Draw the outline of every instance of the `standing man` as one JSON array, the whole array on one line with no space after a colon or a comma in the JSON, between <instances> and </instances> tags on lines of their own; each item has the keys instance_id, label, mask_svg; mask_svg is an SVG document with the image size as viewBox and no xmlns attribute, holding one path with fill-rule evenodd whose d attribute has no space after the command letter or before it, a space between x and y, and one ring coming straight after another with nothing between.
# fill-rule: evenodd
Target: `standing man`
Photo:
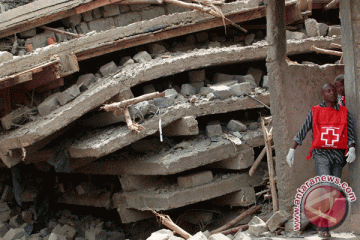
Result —
<instances>
[{"instance_id":1,"label":"standing man","mask_svg":"<svg viewBox=\"0 0 360 240\"><path fill-rule=\"evenodd\" d=\"M332 175L341 178L342 170L345 163L351 163L355 160L355 142L353 124L345 106L339 105L336 88L333 84L326 84L322 87L321 94L324 100L324 101L318 105L313 107L308 114L305 122L298 133L294 138L294 143L292 148L290 149L286 160L290 167L291 167L294 161L295 150L298 145L302 145L308 131L313 130L313 139L310 154L307 158L308 160L313 155L317 176L326 175ZM331 236L327 228L322 228L320 234L321 237L331 237ZM346 162L344 157L347 156ZM346 155L345 154L348 147Z\"/></svg>"},{"instance_id":2,"label":"standing man","mask_svg":"<svg viewBox=\"0 0 360 240\"><path fill-rule=\"evenodd\" d=\"M335 78L334 83L335 86L338 94L338 101L340 106L345 106L345 99L344 82L344 74L340 74L342 75L339 75Z\"/></svg>"}]
</instances>

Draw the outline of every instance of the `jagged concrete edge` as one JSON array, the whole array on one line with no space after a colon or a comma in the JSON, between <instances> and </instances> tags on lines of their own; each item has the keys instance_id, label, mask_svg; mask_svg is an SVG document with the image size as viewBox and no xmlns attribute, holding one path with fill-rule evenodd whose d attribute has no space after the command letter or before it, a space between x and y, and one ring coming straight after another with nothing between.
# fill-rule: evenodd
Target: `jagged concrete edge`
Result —
<instances>
[{"instance_id":1,"label":"jagged concrete edge","mask_svg":"<svg viewBox=\"0 0 360 240\"><path fill-rule=\"evenodd\" d=\"M94 108L97 107L121 91L139 83L174 74L189 70L218 65L265 59L267 55L267 42L260 44L255 44L246 47L234 46L219 48L194 50L190 53L184 53L169 59L153 60L144 64L137 64L128 69L124 69L114 76L106 77L98 84L91 89L83 93L73 101L63 106L46 116L6 133L0 137L0 145L2 149L11 149L29 146L56 132ZM287 48L289 55L307 52L310 52L310 47L314 44L319 47L329 48L331 43L336 42L340 43L341 38L311 38L303 40L296 40L288 41Z\"/></svg>"},{"instance_id":2,"label":"jagged concrete edge","mask_svg":"<svg viewBox=\"0 0 360 240\"><path fill-rule=\"evenodd\" d=\"M260 173L250 177L247 173L238 174L235 176L231 176L226 179L216 180L210 183L191 188L170 190L165 192L156 190L155 191L144 191L140 190L131 192L115 193L113 196L113 201L116 207L118 204L117 199L121 198L121 196L125 197L129 208L133 208L139 210L148 210L148 208L155 210L167 210L177 208L194 203L199 202L218 197L240 190L245 187L258 186L262 180L262 174ZM161 207L157 206L153 203L160 203ZM181 201L173 199L184 199ZM150 200L147 204L146 199ZM215 188L216 190L210 191Z\"/></svg>"},{"instance_id":3,"label":"jagged concrete edge","mask_svg":"<svg viewBox=\"0 0 360 240\"><path fill-rule=\"evenodd\" d=\"M236 156L239 152L250 147L244 142L240 145L235 147L233 143L223 137L219 137L217 142L213 142L208 148L200 150L193 148L193 151L189 152L188 149L179 151L174 154L170 162L167 157L173 149L168 150L160 156L158 155L136 157L128 155L121 155L119 156L115 155L99 159L100 162L95 162L75 170L74 172L90 174L105 174L116 175L120 174L145 175L168 175L173 174L201 166ZM211 140L207 138L198 140L193 145L193 141L188 141L192 146L196 146L200 142L207 143ZM109 172L104 168L104 164L111 167L116 172ZM211 158L206 158L209 154L212 151Z\"/></svg>"},{"instance_id":4,"label":"jagged concrete edge","mask_svg":"<svg viewBox=\"0 0 360 240\"><path fill-rule=\"evenodd\" d=\"M70 41L48 46L43 48L37 49L32 54L23 56L4 63L0 64L0 78L6 76L28 69L38 64L49 61L50 57L56 54L63 55L69 55L78 53L114 43L115 41L144 33L144 30L150 29L157 26L171 27L172 26L180 26L205 21L209 19L216 19L213 16L195 11L189 11L185 12L168 15L165 15L149 20L133 23L123 27L119 27L79 38L70 40ZM258 7L258 3L261 0L254 0L256 1L240 2L241 1L225 4L222 8L222 10L225 15L239 13L245 11L249 11Z\"/></svg>"},{"instance_id":5,"label":"jagged concrete edge","mask_svg":"<svg viewBox=\"0 0 360 240\"><path fill-rule=\"evenodd\" d=\"M112 126L101 130L89 131L88 135L79 140L69 148L69 151L71 158L98 158L106 155L124 147L147 136L152 135L158 131L159 114L142 124L146 129L137 134L132 132L125 126ZM165 113L161 113L162 125L163 127L180 118L186 116L193 116L197 117L206 115L222 113L255 108L261 108L265 107L247 96L239 98L233 97L225 100L206 101L194 104L188 103L181 104L167 108ZM266 104L270 104L270 96L268 92L254 97Z\"/></svg>"}]
</instances>

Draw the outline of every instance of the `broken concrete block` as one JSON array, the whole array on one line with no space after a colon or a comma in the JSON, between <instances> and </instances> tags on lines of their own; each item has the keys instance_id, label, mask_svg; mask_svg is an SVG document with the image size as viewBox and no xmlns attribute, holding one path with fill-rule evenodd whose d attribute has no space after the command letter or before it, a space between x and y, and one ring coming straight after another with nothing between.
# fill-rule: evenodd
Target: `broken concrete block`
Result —
<instances>
[{"instance_id":1,"label":"broken concrete block","mask_svg":"<svg viewBox=\"0 0 360 240\"><path fill-rule=\"evenodd\" d=\"M211 235L209 239L210 240L230 240L230 238L229 238L223 234L221 233L217 233L212 235Z\"/></svg>"},{"instance_id":2,"label":"broken concrete block","mask_svg":"<svg viewBox=\"0 0 360 240\"><path fill-rule=\"evenodd\" d=\"M14 240L19 239L26 235L25 230L20 228L16 228L16 229L11 228L5 235L3 238L3 240Z\"/></svg>"},{"instance_id":3,"label":"broken concrete block","mask_svg":"<svg viewBox=\"0 0 360 240\"><path fill-rule=\"evenodd\" d=\"M141 10L149 7L150 6L152 5L149 4L133 4L129 5L130 9L132 12L141 11Z\"/></svg>"},{"instance_id":4,"label":"broken concrete block","mask_svg":"<svg viewBox=\"0 0 360 240\"><path fill-rule=\"evenodd\" d=\"M246 46L250 45L254 42L255 36L255 34L253 33L249 34L247 34L245 38L245 44Z\"/></svg>"},{"instance_id":5,"label":"broken concrete block","mask_svg":"<svg viewBox=\"0 0 360 240\"><path fill-rule=\"evenodd\" d=\"M61 20L63 24L64 24L66 28L73 28L77 25L80 24L81 20L81 14L76 14L78 15L75 15L65 18Z\"/></svg>"},{"instance_id":6,"label":"broken concrete block","mask_svg":"<svg viewBox=\"0 0 360 240\"><path fill-rule=\"evenodd\" d=\"M294 221L295 220L291 219L287 221L284 226L285 228L285 232L290 232L294 231Z\"/></svg>"},{"instance_id":7,"label":"broken concrete block","mask_svg":"<svg viewBox=\"0 0 360 240\"><path fill-rule=\"evenodd\" d=\"M245 207L249 206L255 203L256 201L255 191L253 187L245 187L239 191L222 196L213 200L214 203L220 205L226 205L232 207L236 207L240 206Z\"/></svg>"},{"instance_id":8,"label":"broken concrete block","mask_svg":"<svg viewBox=\"0 0 360 240\"><path fill-rule=\"evenodd\" d=\"M227 127L230 131L237 132L245 132L247 129L246 125L237 120L230 120L227 126Z\"/></svg>"},{"instance_id":9,"label":"broken concrete block","mask_svg":"<svg viewBox=\"0 0 360 240\"><path fill-rule=\"evenodd\" d=\"M272 216L266 223L266 225L271 232L274 232L277 228L281 227L290 217L290 214L284 211L276 211Z\"/></svg>"},{"instance_id":10,"label":"broken concrete block","mask_svg":"<svg viewBox=\"0 0 360 240\"><path fill-rule=\"evenodd\" d=\"M138 63L144 63L148 61L152 60L152 58L150 54L149 55L146 51L142 51L138 53L134 56L133 57L134 61Z\"/></svg>"},{"instance_id":11,"label":"broken concrete block","mask_svg":"<svg viewBox=\"0 0 360 240\"><path fill-rule=\"evenodd\" d=\"M339 36L341 35L341 26L337 25L333 26L329 26L328 32L327 36L328 35L329 37L336 36L334 35Z\"/></svg>"},{"instance_id":12,"label":"broken concrete block","mask_svg":"<svg viewBox=\"0 0 360 240\"><path fill-rule=\"evenodd\" d=\"M287 40L292 39L299 40L304 39L306 38L306 34L302 32L297 32L286 30L286 38Z\"/></svg>"},{"instance_id":13,"label":"broken concrete block","mask_svg":"<svg viewBox=\"0 0 360 240\"><path fill-rule=\"evenodd\" d=\"M120 14L121 13L126 13L130 11L130 9L129 5L124 5L123 4L119 5Z\"/></svg>"},{"instance_id":14,"label":"broken concrete block","mask_svg":"<svg viewBox=\"0 0 360 240\"><path fill-rule=\"evenodd\" d=\"M210 93L211 92L210 87L201 87L199 91L199 94L208 93Z\"/></svg>"},{"instance_id":15,"label":"broken concrete block","mask_svg":"<svg viewBox=\"0 0 360 240\"><path fill-rule=\"evenodd\" d=\"M1 238L5 236L5 235L9 230L9 228L7 224L0 224L0 236Z\"/></svg>"},{"instance_id":16,"label":"broken concrete block","mask_svg":"<svg viewBox=\"0 0 360 240\"><path fill-rule=\"evenodd\" d=\"M104 18L116 16L120 14L120 10L118 5L114 4L110 5L106 5L100 8L101 11L104 17Z\"/></svg>"},{"instance_id":17,"label":"broken concrete block","mask_svg":"<svg viewBox=\"0 0 360 240\"><path fill-rule=\"evenodd\" d=\"M12 111L12 112L1 118L1 124L4 129L8 130L18 124L20 124L26 120L27 116L31 115L32 114L32 110L29 108L25 106L21 107L20 107L17 109Z\"/></svg>"},{"instance_id":18,"label":"broken concrete block","mask_svg":"<svg viewBox=\"0 0 360 240\"><path fill-rule=\"evenodd\" d=\"M127 57L122 57L119 63L119 66L124 66L132 64L136 63L135 62L130 56L125 56Z\"/></svg>"},{"instance_id":19,"label":"broken concrete block","mask_svg":"<svg viewBox=\"0 0 360 240\"><path fill-rule=\"evenodd\" d=\"M250 124L248 128L250 130L255 130L259 128L259 123L258 122L254 122Z\"/></svg>"},{"instance_id":20,"label":"broken concrete block","mask_svg":"<svg viewBox=\"0 0 360 240\"><path fill-rule=\"evenodd\" d=\"M129 13L125 13L118 16L114 17L114 22L117 27L127 26L128 25L132 23L138 22L142 20L142 17L140 13L138 12L127 12Z\"/></svg>"},{"instance_id":21,"label":"broken concrete block","mask_svg":"<svg viewBox=\"0 0 360 240\"><path fill-rule=\"evenodd\" d=\"M57 98L58 101L61 106L64 105L69 102L76 98L76 97L80 95L80 90L78 85L75 84L66 90L60 93Z\"/></svg>"},{"instance_id":22,"label":"broken concrete block","mask_svg":"<svg viewBox=\"0 0 360 240\"><path fill-rule=\"evenodd\" d=\"M218 98L222 100L229 98L232 96L233 96L233 94L230 88L230 87L222 85L218 86L211 86L210 89L213 94Z\"/></svg>"},{"instance_id":23,"label":"broken concrete block","mask_svg":"<svg viewBox=\"0 0 360 240\"><path fill-rule=\"evenodd\" d=\"M166 126L163 130L163 135L168 136L186 136L197 135L199 132L198 123L195 117L191 116L187 116L173 122Z\"/></svg>"},{"instance_id":24,"label":"broken concrete block","mask_svg":"<svg viewBox=\"0 0 360 240\"><path fill-rule=\"evenodd\" d=\"M100 8L96 8L92 10L92 11L93 20L96 20L102 18L102 11L101 13Z\"/></svg>"},{"instance_id":25,"label":"broken concrete block","mask_svg":"<svg viewBox=\"0 0 360 240\"><path fill-rule=\"evenodd\" d=\"M174 102L175 105L185 103L189 101L189 100L182 95L183 94L178 94Z\"/></svg>"},{"instance_id":26,"label":"broken concrete block","mask_svg":"<svg viewBox=\"0 0 360 240\"><path fill-rule=\"evenodd\" d=\"M326 24L322 23L318 23L319 33L320 31L320 36L326 36L329 28L330 27Z\"/></svg>"},{"instance_id":27,"label":"broken concrete block","mask_svg":"<svg viewBox=\"0 0 360 240\"><path fill-rule=\"evenodd\" d=\"M51 232L54 233L58 234L62 236L64 236L68 239L73 239L73 237L74 237L76 233L76 229L75 228L68 225L66 225L62 226L59 230L60 231L54 232L55 231Z\"/></svg>"},{"instance_id":28,"label":"broken concrete block","mask_svg":"<svg viewBox=\"0 0 360 240\"><path fill-rule=\"evenodd\" d=\"M155 43L148 45L148 49L149 53L153 56L157 56L155 55L161 54L167 51L165 47L161 44Z\"/></svg>"},{"instance_id":29,"label":"broken concrete block","mask_svg":"<svg viewBox=\"0 0 360 240\"><path fill-rule=\"evenodd\" d=\"M48 97L37 107L38 109L39 114L42 116L44 116L50 113L56 109L59 105L57 98L58 97L60 93L56 93Z\"/></svg>"},{"instance_id":30,"label":"broken concrete block","mask_svg":"<svg viewBox=\"0 0 360 240\"><path fill-rule=\"evenodd\" d=\"M48 240L67 240L67 239L66 237L55 233L51 233L48 238Z\"/></svg>"},{"instance_id":31,"label":"broken concrete block","mask_svg":"<svg viewBox=\"0 0 360 240\"><path fill-rule=\"evenodd\" d=\"M87 74L85 74L80 76L78 79L76 83L79 87L81 92L88 90L89 87L91 83L95 82L95 75L91 73Z\"/></svg>"},{"instance_id":32,"label":"broken concrete block","mask_svg":"<svg viewBox=\"0 0 360 240\"><path fill-rule=\"evenodd\" d=\"M305 22L306 34L310 37L315 37L320 36L320 32L319 28L318 23L315 19L309 18L305 20Z\"/></svg>"},{"instance_id":33,"label":"broken concrete block","mask_svg":"<svg viewBox=\"0 0 360 240\"><path fill-rule=\"evenodd\" d=\"M251 87L252 88L256 88L257 86L257 85L253 76L254 75L249 74L244 76L239 76L239 82L243 83L244 82L249 82Z\"/></svg>"},{"instance_id":34,"label":"broken concrete block","mask_svg":"<svg viewBox=\"0 0 360 240\"><path fill-rule=\"evenodd\" d=\"M90 30L91 31L101 32L104 31L111 29L111 28L115 27L115 25L114 18L102 18L104 19L99 19L91 21L87 23Z\"/></svg>"},{"instance_id":35,"label":"broken concrete block","mask_svg":"<svg viewBox=\"0 0 360 240\"><path fill-rule=\"evenodd\" d=\"M201 232L199 232L197 233L191 237L187 239L190 240L207 240L207 237Z\"/></svg>"},{"instance_id":36,"label":"broken concrete block","mask_svg":"<svg viewBox=\"0 0 360 240\"><path fill-rule=\"evenodd\" d=\"M99 228L89 228L91 229L85 230L85 238L89 240L96 240L97 238L96 239L97 234L98 234L103 230Z\"/></svg>"},{"instance_id":37,"label":"broken concrete block","mask_svg":"<svg viewBox=\"0 0 360 240\"><path fill-rule=\"evenodd\" d=\"M219 121L212 121L207 124L205 131L207 136L211 138L221 136L223 132L222 133L222 128Z\"/></svg>"},{"instance_id":38,"label":"broken concrete block","mask_svg":"<svg viewBox=\"0 0 360 240\"><path fill-rule=\"evenodd\" d=\"M195 225L202 224L206 225L210 223L213 217L213 212L209 211L203 211L199 210L201 211L190 211L186 213L183 220L190 223Z\"/></svg>"},{"instance_id":39,"label":"broken concrete block","mask_svg":"<svg viewBox=\"0 0 360 240\"><path fill-rule=\"evenodd\" d=\"M86 33L90 32L90 30L87 23L85 22L81 22L79 25L75 26L76 31L80 34L88 34Z\"/></svg>"},{"instance_id":40,"label":"broken concrete block","mask_svg":"<svg viewBox=\"0 0 360 240\"><path fill-rule=\"evenodd\" d=\"M251 240L253 239L248 232L244 232L238 231L233 238L233 240Z\"/></svg>"},{"instance_id":41,"label":"broken concrete block","mask_svg":"<svg viewBox=\"0 0 360 240\"><path fill-rule=\"evenodd\" d=\"M13 55L9 52L5 51L0 51L0 63L6 62L11 60L13 59Z\"/></svg>"},{"instance_id":42,"label":"broken concrete block","mask_svg":"<svg viewBox=\"0 0 360 240\"><path fill-rule=\"evenodd\" d=\"M150 235L151 236L146 239L148 240L167 240L171 237L174 236L173 232L171 230L165 229L161 229L161 230L154 232Z\"/></svg>"},{"instance_id":43,"label":"broken concrete block","mask_svg":"<svg viewBox=\"0 0 360 240\"><path fill-rule=\"evenodd\" d=\"M231 90L233 94L233 95L238 96L242 96L246 94L250 94L251 92L251 90L250 83L246 82L247 83L238 83L230 86Z\"/></svg>"},{"instance_id":44,"label":"broken concrete block","mask_svg":"<svg viewBox=\"0 0 360 240\"><path fill-rule=\"evenodd\" d=\"M141 14L142 16L142 20L149 20L160 16L165 15L165 11L163 7L161 6L157 6L149 9L142 10Z\"/></svg>"},{"instance_id":45,"label":"broken concrete block","mask_svg":"<svg viewBox=\"0 0 360 240\"><path fill-rule=\"evenodd\" d=\"M264 72L262 70L253 68L249 68L247 74L248 75L252 75L257 86L260 86L260 83L262 78L264 74Z\"/></svg>"},{"instance_id":46,"label":"broken concrete block","mask_svg":"<svg viewBox=\"0 0 360 240\"><path fill-rule=\"evenodd\" d=\"M143 88L143 93L146 94L154 92L156 92L156 90L153 84L148 84L150 85L145 85Z\"/></svg>"},{"instance_id":47,"label":"broken concrete block","mask_svg":"<svg viewBox=\"0 0 360 240\"><path fill-rule=\"evenodd\" d=\"M165 90L165 97L160 98L156 98L154 99L154 103L157 107L164 108L168 107L174 104L175 98L176 98L178 94L176 90L174 89L169 89Z\"/></svg>"},{"instance_id":48,"label":"broken concrete block","mask_svg":"<svg viewBox=\"0 0 360 240\"><path fill-rule=\"evenodd\" d=\"M215 97L214 93L210 92L210 93L206 95L206 99L209 101L215 100L216 99L216 95Z\"/></svg>"},{"instance_id":49,"label":"broken concrete block","mask_svg":"<svg viewBox=\"0 0 360 240\"><path fill-rule=\"evenodd\" d=\"M41 48L47 46L47 39L53 37L55 40L55 33L50 31L44 31L44 33L38 34L37 35L33 37L28 39L27 41L28 41L33 45L33 49Z\"/></svg>"},{"instance_id":50,"label":"broken concrete block","mask_svg":"<svg viewBox=\"0 0 360 240\"><path fill-rule=\"evenodd\" d=\"M191 83L204 82L205 80L205 69L199 69L201 70L196 70L188 71L189 78L189 82Z\"/></svg>"},{"instance_id":51,"label":"broken concrete block","mask_svg":"<svg viewBox=\"0 0 360 240\"><path fill-rule=\"evenodd\" d=\"M249 227L248 231L250 235L257 236L257 237L264 233L268 231L268 229L265 222L258 217L256 216L254 216L252 220L248 223Z\"/></svg>"},{"instance_id":52,"label":"broken concrete block","mask_svg":"<svg viewBox=\"0 0 360 240\"><path fill-rule=\"evenodd\" d=\"M63 34L57 33L55 33L56 40L57 42L61 42L68 41L69 38L67 38L69 37ZM59 27L61 28L55 28L62 31L65 31L65 28L63 27Z\"/></svg>"},{"instance_id":53,"label":"broken concrete block","mask_svg":"<svg viewBox=\"0 0 360 240\"><path fill-rule=\"evenodd\" d=\"M212 167L227 169L236 170L240 170L248 168L252 166L254 162L254 153L253 148L249 148L242 151L236 156L217 162L212 165Z\"/></svg>"},{"instance_id":54,"label":"broken concrete block","mask_svg":"<svg viewBox=\"0 0 360 240\"><path fill-rule=\"evenodd\" d=\"M204 87L204 82L198 82L194 83L190 83L190 84L195 90L196 95L198 93L199 93L201 88Z\"/></svg>"},{"instance_id":55,"label":"broken concrete block","mask_svg":"<svg viewBox=\"0 0 360 240\"><path fill-rule=\"evenodd\" d=\"M136 109L136 110L142 114L142 116L145 116L149 111L150 105L148 101L144 101L139 103L138 103L132 106Z\"/></svg>"},{"instance_id":56,"label":"broken concrete block","mask_svg":"<svg viewBox=\"0 0 360 240\"><path fill-rule=\"evenodd\" d=\"M30 29L19 33L19 36L22 38L27 38L34 37L36 34L36 28L32 28L34 29Z\"/></svg>"},{"instance_id":57,"label":"broken concrete block","mask_svg":"<svg viewBox=\"0 0 360 240\"><path fill-rule=\"evenodd\" d=\"M200 33L196 33L195 35L198 43L206 42L208 39L208 33L206 32L198 32Z\"/></svg>"},{"instance_id":58,"label":"broken concrete block","mask_svg":"<svg viewBox=\"0 0 360 240\"><path fill-rule=\"evenodd\" d=\"M213 86L225 86L232 87L230 86L234 85L238 83L238 80L234 79L236 80L229 80L220 82L212 85ZM237 76L232 76L235 77Z\"/></svg>"},{"instance_id":59,"label":"broken concrete block","mask_svg":"<svg viewBox=\"0 0 360 240\"><path fill-rule=\"evenodd\" d=\"M116 72L117 72L118 69L116 65L113 61L112 61L108 63L102 66L101 66L99 70L102 75L103 77L104 75L104 77Z\"/></svg>"},{"instance_id":60,"label":"broken concrete block","mask_svg":"<svg viewBox=\"0 0 360 240\"><path fill-rule=\"evenodd\" d=\"M92 12L94 11L91 10L86 12L85 12L81 14L82 18L83 21L85 22L89 22L93 20L93 16Z\"/></svg>"},{"instance_id":61,"label":"broken concrete block","mask_svg":"<svg viewBox=\"0 0 360 240\"><path fill-rule=\"evenodd\" d=\"M185 96L191 96L196 94L196 90L192 85L188 84L185 84L181 85L181 94L183 94Z\"/></svg>"},{"instance_id":62,"label":"broken concrete block","mask_svg":"<svg viewBox=\"0 0 360 240\"><path fill-rule=\"evenodd\" d=\"M262 85L263 88L267 88L268 90L269 87L268 76L264 75L266 76L263 76L263 80Z\"/></svg>"},{"instance_id":63,"label":"broken concrete block","mask_svg":"<svg viewBox=\"0 0 360 240\"><path fill-rule=\"evenodd\" d=\"M213 78L213 83L215 84L227 81L234 80L234 76L232 75L225 74L221 73L215 73L214 77Z\"/></svg>"}]
</instances>

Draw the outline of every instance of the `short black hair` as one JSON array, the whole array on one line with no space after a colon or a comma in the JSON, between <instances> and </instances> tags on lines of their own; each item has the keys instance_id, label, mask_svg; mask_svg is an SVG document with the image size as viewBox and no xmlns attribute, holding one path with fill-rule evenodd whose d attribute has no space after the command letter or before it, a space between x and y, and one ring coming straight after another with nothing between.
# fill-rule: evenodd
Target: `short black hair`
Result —
<instances>
[{"instance_id":1,"label":"short black hair","mask_svg":"<svg viewBox=\"0 0 360 240\"><path fill-rule=\"evenodd\" d=\"M322 92L323 92L325 88L330 86L336 89L336 88L333 84L329 83L327 83L323 85L321 91Z\"/></svg>"},{"instance_id":2,"label":"short black hair","mask_svg":"<svg viewBox=\"0 0 360 240\"><path fill-rule=\"evenodd\" d=\"M334 82L340 81L344 81L344 74L342 74L338 75L335 79Z\"/></svg>"}]
</instances>

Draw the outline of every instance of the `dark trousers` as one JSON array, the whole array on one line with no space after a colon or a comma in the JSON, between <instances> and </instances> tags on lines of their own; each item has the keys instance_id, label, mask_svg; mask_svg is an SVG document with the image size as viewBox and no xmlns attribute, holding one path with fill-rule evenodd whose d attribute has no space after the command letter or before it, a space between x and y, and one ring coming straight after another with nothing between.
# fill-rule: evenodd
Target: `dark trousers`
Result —
<instances>
[{"instance_id":1,"label":"dark trousers","mask_svg":"<svg viewBox=\"0 0 360 240\"><path fill-rule=\"evenodd\" d=\"M315 154L314 153L313 157L315 165L316 172L318 176L327 175L334 176L340 178L341 178L343 166L345 165L338 163L334 163L332 164L329 159L321 155ZM328 228L321 228L321 231L328 231Z\"/></svg>"}]
</instances>

